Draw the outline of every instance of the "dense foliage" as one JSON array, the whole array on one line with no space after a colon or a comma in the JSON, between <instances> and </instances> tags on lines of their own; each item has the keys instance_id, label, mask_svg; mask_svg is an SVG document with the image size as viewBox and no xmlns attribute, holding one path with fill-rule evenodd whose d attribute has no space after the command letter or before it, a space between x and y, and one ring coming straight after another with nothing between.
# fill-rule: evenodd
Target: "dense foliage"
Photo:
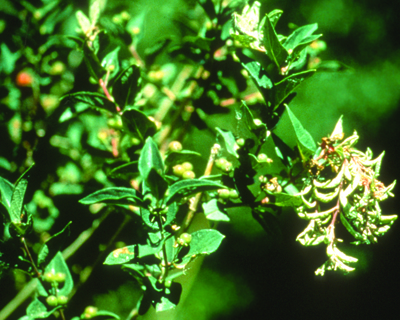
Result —
<instances>
[{"instance_id":1,"label":"dense foliage","mask_svg":"<svg viewBox=\"0 0 400 320\"><path fill-rule=\"evenodd\" d=\"M309 130L292 107L299 86L320 70L337 74L347 68L342 62L322 60L321 55L327 48L316 23L292 27L287 36L277 32L283 11L256 2L199 0L187 3L182 10L189 10L193 19L180 16L178 28L165 31L150 43L146 9L131 15L122 5L107 6L106 1L92 0L87 11L68 1L42 1L34 4L25 1L4 3L5 19L0 20L2 33L13 34L1 42L2 106L1 123L0 188L3 238L0 242L0 270L2 279L22 279L24 298L32 297L21 320L55 317L77 320L93 318L112 319L145 317L157 319L159 313L178 320L176 312L188 295L204 256L216 252L228 240L219 227L241 215L250 215L271 238L281 234L283 218L288 211L309 222L306 227L297 219L297 241L304 246L325 245L327 259L314 273L323 277L327 270L338 270L345 274L356 271L358 259L338 249L347 242L357 245L374 243L391 228L398 215L382 214L380 202L394 196L395 181L386 186L379 178L384 152L375 158L370 147L363 152L356 148L359 134L345 135L346 114L335 121L336 125L323 131L332 133L316 142ZM119 264L129 277L129 299L124 300L128 313L94 307L89 298L75 310L73 298L100 263L117 275ZM288 121L290 133L277 130L284 115ZM1 314L6 318L19 304L15 302Z\"/></svg>"}]
</instances>

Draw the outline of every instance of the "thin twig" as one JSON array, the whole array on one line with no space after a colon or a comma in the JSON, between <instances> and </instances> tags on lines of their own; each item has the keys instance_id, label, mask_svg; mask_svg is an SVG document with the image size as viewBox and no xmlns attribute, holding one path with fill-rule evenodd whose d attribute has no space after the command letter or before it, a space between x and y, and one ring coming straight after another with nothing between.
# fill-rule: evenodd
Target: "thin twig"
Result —
<instances>
[{"instance_id":1,"label":"thin twig","mask_svg":"<svg viewBox=\"0 0 400 320\"><path fill-rule=\"evenodd\" d=\"M22 244L23 242L24 248L34 269L37 276L38 277L42 276L41 275L41 274L38 270L34 261L32 257L29 249L26 242L25 237L22 237L21 240Z\"/></svg>"},{"instance_id":2,"label":"thin twig","mask_svg":"<svg viewBox=\"0 0 400 320\"><path fill-rule=\"evenodd\" d=\"M200 201L202 195L201 191L200 193L197 193L189 208L189 210L184 220L180 229L180 233L184 232L190 225L191 222L197 210L197 207ZM216 155L217 155L220 149L220 145L216 144L212 147L208 163L207 164L204 174L204 176L208 176L211 174Z\"/></svg>"},{"instance_id":3,"label":"thin twig","mask_svg":"<svg viewBox=\"0 0 400 320\"><path fill-rule=\"evenodd\" d=\"M26 299L33 294L36 289L37 283L33 278L29 283L25 285L23 289L17 293L17 294L0 312L0 319L3 320L7 319ZM99 219L94 220L91 227L81 233L75 241L68 247L62 252L63 257L66 261L70 257L91 237L94 232L100 225L103 220L110 214L111 210L107 210Z\"/></svg>"},{"instance_id":4,"label":"thin twig","mask_svg":"<svg viewBox=\"0 0 400 320\"><path fill-rule=\"evenodd\" d=\"M108 242L106 246L106 248L97 258L90 268L88 272L85 276L85 280L80 282L76 285L75 285L72 291L69 296L70 299L74 296L76 292L82 284L84 284L90 276L95 267L99 264L99 262L103 260L104 253L108 251L107 250L114 242L116 238L121 232L126 225L130 220L132 218L128 215L125 215L123 222L120 225Z\"/></svg>"}]
</instances>

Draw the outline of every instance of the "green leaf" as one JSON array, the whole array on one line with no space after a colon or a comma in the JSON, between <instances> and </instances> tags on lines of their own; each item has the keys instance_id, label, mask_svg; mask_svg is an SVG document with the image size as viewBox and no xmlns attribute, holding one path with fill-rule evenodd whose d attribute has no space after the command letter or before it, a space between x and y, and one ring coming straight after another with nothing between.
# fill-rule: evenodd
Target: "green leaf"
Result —
<instances>
[{"instance_id":1,"label":"green leaf","mask_svg":"<svg viewBox=\"0 0 400 320\"><path fill-rule=\"evenodd\" d=\"M39 295L45 297L49 296L49 294L45 288L43 287L42 282L38 279L40 278L35 278L34 280L36 283L36 290Z\"/></svg>"},{"instance_id":2,"label":"green leaf","mask_svg":"<svg viewBox=\"0 0 400 320\"><path fill-rule=\"evenodd\" d=\"M279 19L283 13L283 11L279 9L274 9L274 10L269 13L268 12L268 17L271 22L271 24L275 27Z\"/></svg>"},{"instance_id":3,"label":"green leaf","mask_svg":"<svg viewBox=\"0 0 400 320\"><path fill-rule=\"evenodd\" d=\"M256 61L251 61L247 62L241 63L244 68L248 71L250 75L257 85L259 87L266 89L271 89L273 86L273 84L266 72L262 67L260 63Z\"/></svg>"},{"instance_id":4,"label":"green leaf","mask_svg":"<svg viewBox=\"0 0 400 320\"><path fill-rule=\"evenodd\" d=\"M306 130L304 128L300 122L292 112L289 107L290 106L286 105L286 108L297 139L297 143L300 151L302 155L306 158L312 156L315 152L317 148L317 146L315 142L309 132Z\"/></svg>"},{"instance_id":5,"label":"green leaf","mask_svg":"<svg viewBox=\"0 0 400 320\"><path fill-rule=\"evenodd\" d=\"M137 249L137 245L132 245L130 246L126 246L122 248L117 249L113 251L108 255L103 264L110 265L122 264L130 261L136 257L135 249L136 251Z\"/></svg>"},{"instance_id":6,"label":"green leaf","mask_svg":"<svg viewBox=\"0 0 400 320\"><path fill-rule=\"evenodd\" d=\"M223 130L217 127L216 126L217 134L217 140L224 149L229 153L237 158L238 158L238 155L236 151L237 146L235 136L231 133L233 132ZM221 143L219 138L221 135L223 142L224 143Z\"/></svg>"},{"instance_id":7,"label":"green leaf","mask_svg":"<svg viewBox=\"0 0 400 320\"><path fill-rule=\"evenodd\" d=\"M202 205L204 212L205 215L208 220L217 221L230 221L230 219L227 215L224 209L220 209L218 206L218 202L217 199L213 199L208 202L204 202Z\"/></svg>"},{"instance_id":8,"label":"green leaf","mask_svg":"<svg viewBox=\"0 0 400 320\"><path fill-rule=\"evenodd\" d=\"M185 36L184 38L183 36L182 42L186 44L186 43L191 45L191 47L197 48L207 52L211 51L210 46L214 39L204 38L203 38L199 36Z\"/></svg>"},{"instance_id":9,"label":"green leaf","mask_svg":"<svg viewBox=\"0 0 400 320\"><path fill-rule=\"evenodd\" d=\"M153 221L153 217L155 217L151 214L149 210L145 208L141 208L141 215L142 219L146 225L153 229L158 230L159 230L159 226L157 217L156 216ZM163 227L164 227L170 224L175 218L179 208L177 204L175 203L171 203L168 207L168 209L165 215L165 220L163 223Z\"/></svg>"},{"instance_id":10,"label":"green leaf","mask_svg":"<svg viewBox=\"0 0 400 320\"><path fill-rule=\"evenodd\" d=\"M18 51L14 53L11 52L5 43L1 43L0 48L1 48L0 65L0 72L3 72L8 75L12 73L14 70L16 61L20 58L22 52Z\"/></svg>"},{"instance_id":11,"label":"green leaf","mask_svg":"<svg viewBox=\"0 0 400 320\"><path fill-rule=\"evenodd\" d=\"M225 236L218 231L213 229L202 229L191 233L192 237L190 244L189 252L185 256L186 259L191 257L194 255L208 255L216 251L219 247L221 243Z\"/></svg>"},{"instance_id":12,"label":"green leaf","mask_svg":"<svg viewBox=\"0 0 400 320\"><path fill-rule=\"evenodd\" d=\"M68 296L69 294L72 290L74 285L73 280L68 267L63 257L61 252L59 251L50 262L45 269L45 273L51 273L55 274L59 272L66 274L66 278L64 284L58 287L59 291L58 290L58 295L61 295Z\"/></svg>"},{"instance_id":13,"label":"green leaf","mask_svg":"<svg viewBox=\"0 0 400 320\"><path fill-rule=\"evenodd\" d=\"M23 235L32 224L31 215L30 213L25 212L23 205L24 201L24 198L28 183L27 176L28 178L28 172L30 171L34 164L32 164L19 178L16 182L11 198L10 210L9 211L11 223L13 224L19 234Z\"/></svg>"},{"instance_id":14,"label":"green leaf","mask_svg":"<svg viewBox=\"0 0 400 320\"><path fill-rule=\"evenodd\" d=\"M80 10L79 9L76 13L76 17L83 33L86 33L90 28L91 24L89 18Z\"/></svg>"},{"instance_id":15,"label":"green leaf","mask_svg":"<svg viewBox=\"0 0 400 320\"><path fill-rule=\"evenodd\" d=\"M175 183L169 188L169 194L166 200L166 204L168 205L175 201L176 201L184 197L187 197L196 193L201 192L215 190L226 187L222 185L212 181L196 179L192 179L190 180L182 180Z\"/></svg>"},{"instance_id":16,"label":"green leaf","mask_svg":"<svg viewBox=\"0 0 400 320\"><path fill-rule=\"evenodd\" d=\"M27 315L35 319L36 318L42 318L42 315L47 312L47 309L45 305L37 299L34 299L29 305L27 308Z\"/></svg>"},{"instance_id":17,"label":"green leaf","mask_svg":"<svg viewBox=\"0 0 400 320\"><path fill-rule=\"evenodd\" d=\"M275 63L279 70L288 64L287 60L289 55L287 51L284 47L279 40L275 30L267 14L262 20L260 24L263 27L264 31L263 43L267 54L270 59Z\"/></svg>"},{"instance_id":18,"label":"green leaf","mask_svg":"<svg viewBox=\"0 0 400 320\"><path fill-rule=\"evenodd\" d=\"M11 202L12 194L14 189L14 185L12 183L5 179L1 177L0 178L0 189L1 201L6 207L9 210L11 206Z\"/></svg>"},{"instance_id":19,"label":"green leaf","mask_svg":"<svg viewBox=\"0 0 400 320\"><path fill-rule=\"evenodd\" d=\"M145 144L142 149L139 159L138 166L141 176L145 181L150 173L151 169L155 169L158 174L163 177L164 175L164 163L160 153L156 144L150 136L146 140Z\"/></svg>"},{"instance_id":20,"label":"green leaf","mask_svg":"<svg viewBox=\"0 0 400 320\"><path fill-rule=\"evenodd\" d=\"M117 177L126 175L130 175L134 174L138 172L138 161L132 161L119 166L112 169L109 173L111 176L115 176Z\"/></svg>"},{"instance_id":21,"label":"green leaf","mask_svg":"<svg viewBox=\"0 0 400 320\"><path fill-rule=\"evenodd\" d=\"M140 245L132 245L117 249L111 252L107 257L103 264L112 265L123 264L132 260L136 258L140 258L158 253L162 248L163 242L159 242L161 243L157 246L145 245L138 244Z\"/></svg>"},{"instance_id":22,"label":"green leaf","mask_svg":"<svg viewBox=\"0 0 400 320\"><path fill-rule=\"evenodd\" d=\"M285 78L281 81L275 84L274 91L275 89L274 110L278 108L295 88L301 84L305 80L314 74L316 70L309 70L294 74L293 74Z\"/></svg>"},{"instance_id":23,"label":"green leaf","mask_svg":"<svg viewBox=\"0 0 400 320\"><path fill-rule=\"evenodd\" d=\"M293 49L291 50L293 50L306 39L310 36L311 36L314 31L318 29L318 24L314 23L297 28L286 40L283 45L286 49L287 50Z\"/></svg>"},{"instance_id":24,"label":"green leaf","mask_svg":"<svg viewBox=\"0 0 400 320\"><path fill-rule=\"evenodd\" d=\"M112 65L114 69L110 72L110 78L113 78L119 71L119 66L118 53L120 49L120 46L117 46L114 50L108 53L103 59L101 63L101 65L105 70L109 70L109 69Z\"/></svg>"},{"instance_id":25,"label":"green leaf","mask_svg":"<svg viewBox=\"0 0 400 320\"><path fill-rule=\"evenodd\" d=\"M38 254L37 264L40 266L45 260L49 253L49 250L47 245L45 244L43 244Z\"/></svg>"},{"instance_id":26,"label":"green leaf","mask_svg":"<svg viewBox=\"0 0 400 320\"><path fill-rule=\"evenodd\" d=\"M340 214L340 219L342 223L346 228L351 235L357 240L363 240L363 236L352 227L352 226L347 220L342 212Z\"/></svg>"},{"instance_id":27,"label":"green leaf","mask_svg":"<svg viewBox=\"0 0 400 320\"><path fill-rule=\"evenodd\" d=\"M297 207L303 204L302 200L300 196L296 196L284 193L275 194L277 193L273 194L275 196L275 200L273 204L277 206L284 207Z\"/></svg>"},{"instance_id":28,"label":"green leaf","mask_svg":"<svg viewBox=\"0 0 400 320\"><path fill-rule=\"evenodd\" d=\"M23 208L24 196L27 188L28 182L26 179L20 179L17 183L14 189L11 200L10 213L11 222L16 225L20 224L21 222L21 216Z\"/></svg>"},{"instance_id":29,"label":"green leaf","mask_svg":"<svg viewBox=\"0 0 400 320\"><path fill-rule=\"evenodd\" d=\"M78 201L83 204L88 205L100 202L110 204L121 204L142 205L142 199L137 196L136 192L133 188L117 187L108 187L110 188L105 188L97 191L89 195L84 198Z\"/></svg>"},{"instance_id":30,"label":"green leaf","mask_svg":"<svg viewBox=\"0 0 400 320\"><path fill-rule=\"evenodd\" d=\"M95 26L97 22L100 15L100 0L92 0L91 3L89 10L89 15L90 21L92 26Z\"/></svg>"},{"instance_id":31,"label":"green leaf","mask_svg":"<svg viewBox=\"0 0 400 320\"><path fill-rule=\"evenodd\" d=\"M38 266L45 265L46 265L48 261L52 260L58 251L63 247L65 240L69 237L70 233L69 231L69 227L72 222L71 220L62 230L58 232L53 235L48 239L47 239L45 244L43 244L39 252L37 262ZM64 231L68 230L68 232Z\"/></svg>"},{"instance_id":32,"label":"green leaf","mask_svg":"<svg viewBox=\"0 0 400 320\"><path fill-rule=\"evenodd\" d=\"M59 306L55 308L50 311L47 311L47 309L45 305L36 298L29 304L26 310L27 316L30 319L40 319L47 318L52 314L58 309L62 307L60 306Z\"/></svg>"},{"instance_id":33,"label":"green leaf","mask_svg":"<svg viewBox=\"0 0 400 320\"><path fill-rule=\"evenodd\" d=\"M173 165L182 163L186 161L190 161L194 158L199 157L201 157L201 154L197 152L189 150L182 150L178 152L172 152L167 155L165 159L165 162L166 166L170 167Z\"/></svg>"},{"instance_id":34,"label":"green leaf","mask_svg":"<svg viewBox=\"0 0 400 320\"><path fill-rule=\"evenodd\" d=\"M154 135L157 130L155 123L148 118L145 114L138 110L134 109L130 109L125 111L121 116L123 123L125 127L130 133L134 135L136 134L139 139L143 141L148 137Z\"/></svg>"},{"instance_id":35,"label":"green leaf","mask_svg":"<svg viewBox=\"0 0 400 320\"><path fill-rule=\"evenodd\" d=\"M343 124L342 120L343 118L343 114L339 119L331 135L331 137L338 136L339 136L339 137L343 135Z\"/></svg>"},{"instance_id":36,"label":"green leaf","mask_svg":"<svg viewBox=\"0 0 400 320\"><path fill-rule=\"evenodd\" d=\"M103 316L112 317L112 319L115 319L120 320L120 317L116 314L109 311L102 310L98 310L96 313L95 317L99 316ZM109 320L109 318L106 319Z\"/></svg>"},{"instance_id":37,"label":"green leaf","mask_svg":"<svg viewBox=\"0 0 400 320\"><path fill-rule=\"evenodd\" d=\"M152 168L147 178L143 183L143 194L147 194L149 190L150 192L155 199L160 200L163 198L168 188L168 183L165 178L158 173L155 168Z\"/></svg>"},{"instance_id":38,"label":"green leaf","mask_svg":"<svg viewBox=\"0 0 400 320\"><path fill-rule=\"evenodd\" d=\"M158 312L165 311L173 309L176 307L176 304L169 300L166 296L162 296L161 298L161 302L157 303L155 308L157 313Z\"/></svg>"},{"instance_id":39,"label":"green leaf","mask_svg":"<svg viewBox=\"0 0 400 320\"><path fill-rule=\"evenodd\" d=\"M137 95L140 91L141 84L140 69L137 65L131 65L122 72L115 81L112 88L112 94L116 102L123 111L127 106L133 106Z\"/></svg>"},{"instance_id":40,"label":"green leaf","mask_svg":"<svg viewBox=\"0 0 400 320\"><path fill-rule=\"evenodd\" d=\"M256 146L261 142L259 141L264 141L266 138L267 129L265 124L256 125L252 114L250 110L243 100L241 105L240 110L236 110L236 119L238 122L238 138L249 139L254 140Z\"/></svg>"},{"instance_id":41,"label":"green leaf","mask_svg":"<svg viewBox=\"0 0 400 320\"><path fill-rule=\"evenodd\" d=\"M83 108L85 106L93 108L97 110L105 110L116 114L116 107L114 103L107 99L107 97L99 93L93 92L87 92L83 91L75 93L66 95L60 98L60 102L65 99L70 99L72 98L75 103L79 102L84 105L79 108Z\"/></svg>"}]
</instances>

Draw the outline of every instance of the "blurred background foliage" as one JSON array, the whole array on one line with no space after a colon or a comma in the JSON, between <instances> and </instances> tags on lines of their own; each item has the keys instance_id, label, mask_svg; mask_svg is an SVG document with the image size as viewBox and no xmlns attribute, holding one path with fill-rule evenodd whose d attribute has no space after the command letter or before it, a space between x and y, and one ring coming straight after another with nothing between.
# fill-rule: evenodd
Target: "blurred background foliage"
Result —
<instances>
[{"instance_id":1,"label":"blurred background foliage","mask_svg":"<svg viewBox=\"0 0 400 320\"><path fill-rule=\"evenodd\" d=\"M89 228L95 218L76 202L82 195L109 184L104 168L109 164L104 158L111 159L112 145L109 132L100 133L108 125L95 113L81 114L78 121L67 121L73 116L62 112L71 106L66 98L59 107L59 98L68 93L97 90L88 80L89 76L81 54L72 41L62 40L51 35L77 35L75 12L79 9L87 12L88 3L84 1L20 1L2 0L0 4L1 70L0 107L0 175L14 182L23 169L36 161L35 178L28 188L28 209L34 212L37 244L62 228L72 219L71 234L64 244L69 245L84 229ZM333 274L317 279L312 272L324 255L324 248L303 248L294 239L303 226L292 211L282 213L276 233L266 234L248 212L232 210L230 224L219 224L219 230L227 236L217 254L206 258L197 280L185 304L181 319L251 319L293 317L319 318L355 314L360 318L394 310L396 294L390 294L400 286L396 264L397 258L395 249L399 242L399 226L395 224L390 234L373 247L364 247L360 250L349 248L362 263L354 274L347 276ZM398 17L393 2L368 0L278 1L262 1L269 11L281 8L284 12L277 29L280 34L288 34L293 27L317 22L328 48L319 56L326 65L301 86L290 107L317 141L331 132L340 115L344 115L345 132L350 135L355 128L361 136L359 146L362 151L368 146L377 154L386 149L381 181L391 181L399 176L397 156L399 148L400 55ZM163 79L166 83L176 76L175 64L184 62L183 57L168 53L181 44L184 36L196 34L206 22L202 9L192 0L152 0L124 1L107 2L100 21L123 42L136 41L138 53L147 65L160 66L170 76ZM76 316L90 303L126 317L136 299L138 289L127 275L114 269L100 265L93 269L91 277L83 282L69 307ZM102 227L68 263L77 277L83 278L111 236L123 219L117 213L115 218ZM182 139L184 148L206 154L214 141L212 136L200 127L192 127ZM0 300L0 308L7 304L28 279L22 273L0 279L0 286L9 290ZM294 137L285 114L274 131L288 144L294 146ZM397 200L383 205L383 210L389 214L398 212ZM119 54L122 63L130 64L132 54L122 48ZM118 237L123 242L137 226L133 224ZM23 304L11 318L22 315L25 309ZM224 120L224 114L208 120L218 123ZM66 120L60 123L56 120L62 113ZM93 215L102 209L91 207ZM372 309L370 300L379 307ZM194 167L203 165L200 159ZM157 71L160 67L148 70Z\"/></svg>"}]
</instances>

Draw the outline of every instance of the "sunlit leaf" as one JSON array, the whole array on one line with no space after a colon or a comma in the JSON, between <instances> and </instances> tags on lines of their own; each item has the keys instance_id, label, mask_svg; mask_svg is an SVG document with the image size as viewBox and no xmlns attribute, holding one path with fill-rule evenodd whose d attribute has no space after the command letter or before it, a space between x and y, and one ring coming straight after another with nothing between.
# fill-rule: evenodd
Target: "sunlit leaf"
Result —
<instances>
[{"instance_id":1,"label":"sunlit leaf","mask_svg":"<svg viewBox=\"0 0 400 320\"><path fill-rule=\"evenodd\" d=\"M297 140L298 145L300 150L304 157L308 157L312 156L317 148L317 146L315 142L309 132L305 129L304 128L300 122L290 109L286 104L286 108L293 128L294 129Z\"/></svg>"},{"instance_id":2,"label":"sunlit leaf","mask_svg":"<svg viewBox=\"0 0 400 320\"><path fill-rule=\"evenodd\" d=\"M236 153L237 147L236 140L233 134L229 131L225 131L217 127L216 126L217 134L217 140L220 144L227 152L236 157L238 157L237 152ZM222 139L219 138L222 137Z\"/></svg>"},{"instance_id":3,"label":"sunlit leaf","mask_svg":"<svg viewBox=\"0 0 400 320\"><path fill-rule=\"evenodd\" d=\"M123 112L121 116L124 126L126 127L128 132L138 137L142 142L148 137L154 135L157 129L155 123L148 118L144 113L138 110L134 109L130 109Z\"/></svg>"},{"instance_id":4,"label":"sunlit leaf","mask_svg":"<svg viewBox=\"0 0 400 320\"><path fill-rule=\"evenodd\" d=\"M153 169L162 176L164 175L164 162L158 149L158 147L151 137L148 137L143 147L139 159L138 166L142 179L146 180L150 173L151 169Z\"/></svg>"},{"instance_id":5,"label":"sunlit leaf","mask_svg":"<svg viewBox=\"0 0 400 320\"><path fill-rule=\"evenodd\" d=\"M204 212L205 215L208 220L217 221L230 221L230 219L227 215L224 209L220 209L218 206L218 202L217 199L213 199L208 202L204 202L202 205Z\"/></svg>"},{"instance_id":6,"label":"sunlit leaf","mask_svg":"<svg viewBox=\"0 0 400 320\"><path fill-rule=\"evenodd\" d=\"M97 109L103 109L113 113L117 112L116 111L116 107L114 103L110 101L107 97L99 93L93 92L78 92L70 94L64 96L59 100L63 101L65 99L73 99L74 103L78 102L82 103L86 106Z\"/></svg>"},{"instance_id":7,"label":"sunlit leaf","mask_svg":"<svg viewBox=\"0 0 400 320\"><path fill-rule=\"evenodd\" d=\"M64 273L66 276L65 281L61 284L59 285L58 290L58 295L61 295L68 296L69 294L72 290L74 285L73 280L68 267L63 257L61 252L57 252L57 253L54 257L46 267L45 269L45 273L50 273L54 274L59 273L57 272Z\"/></svg>"},{"instance_id":8,"label":"sunlit leaf","mask_svg":"<svg viewBox=\"0 0 400 320\"><path fill-rule=\"evenodd\" d=\"M191 233L192 239L191 239L189 251L185 257L189 258L196 255L208 255L216 251L219 247L221 243L225 236L218 231L213 229L205 229L199 230Z\"/></svg>"},{"instance_id":9,"label":"sunlit leaf","mask_svg":"<svg viewBox=\"0 0 400 320\"><path fill-rule=\"evenodd\" d=\"M117 187L111 187L99 190L89 195L84 198L79 200L80 203L87 205L97 203L120 204L124 204L141 205L142 201L133 188Z\"/></svg>"},{"instance_id":10,"label":"sunlit leaf","mask_svg":"<svg viewBox=\"0 0 400 320\"><path fill-rule=\"evenodd\" d=\"M120 49L120 46L117 46L114 50L108 53L103 59L101 63L102 67L107 70L110 71L110 78L113 78L119 71L119 66L118 53Z\"/></svg>"},{"instance_id":11,"label":"sunlit leaf","mask_svg":"<svg viewBox=\"0 0 400 320\"><path fill-rule=\"evenodd\" d=\"M112 94L116 102L120 108L124 110L127 106L133 106L136 98L141 89L141 85L140 68L135 65L131 65L122 72L115 81L112 88Z\"/></svg>"},{"instance_id":12,"label":"sunlit leaf","mask_svg":"<svg viewBox=\"0 0 400 320\"><path fill-rule=\"evenodd\" d=\"M276 83L274 88L275 92L275 99L274 103L275 109L279 107L289 95L291 93L305 80L314 74L316 70L309 70L305 71L290 75L278 83Z\"/></svg>"},{"instance_id":13,"label":"sunlit leaf","mask_svg":"<svg viewBox=\"0 0 400 320\"><path fill-rule=\"evenodd\" d=\"M186 161L190 161L194 158L202 157L201 156L201 154L197 152L189 150L181 150L181 151L169 153L165 158L165 164L169 167L175 164L182 163Z\"/></svg>"},{"instance_id":14,"label":"sunlit leaf","mask_svg":"<svg viewBox=\"0 0 400 320\"><path fill-rule=\"evenodd\" d=\"M184 197L187 197L194 194L199 192L215 190L219 189L224 188L224 186L215 182L206 180L194 179L188 180L182 180L175 183L169 188L169 194L166 200L167 205Z\"/></svg>"},{"instance_id":15,"label":"sunlit leaf","mask_svg":"<svg viewBox=\"0 0 400 320\"><path fill-rule=\"evenodd\" d=\"M263 27L264 34L263 41L264 46L266 50L267 55L269 56L271 60L275 62L276 65L279 70L287 65L287 59L289 54L279 40L274 27L271 22L268 16L265 16L260 23Z\"/></svg>"},{"instance_id":16,"label":"sunlit leaf","mask_svg":"<svg viewBox=\"0 0 400 320\"><path fill-rule=\"evenodd\" d=\"M319 24L315 23L314 24L310 24L308 25L302 26L294 30L294 31L286 40L283 45L286 49L287 50L293 49L295 48L311 35L314 31L318 29L318 25Z\"/></svg>"}]
</instances>

